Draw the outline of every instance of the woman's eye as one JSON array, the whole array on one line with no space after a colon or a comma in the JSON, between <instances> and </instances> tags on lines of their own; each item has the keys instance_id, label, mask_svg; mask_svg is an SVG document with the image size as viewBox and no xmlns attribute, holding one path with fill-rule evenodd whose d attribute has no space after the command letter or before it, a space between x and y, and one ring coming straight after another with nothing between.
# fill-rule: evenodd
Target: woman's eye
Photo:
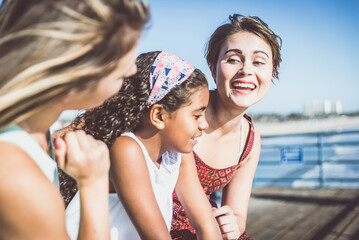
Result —
<instances>
[{"instance_id":1,"label":"woman's eye","mask_svg":"<svg viewBox=\"0 0 359 240\"><path fill-rule=\"evenodd\" d=\"M195 115L195 118L196 120L200 118L202 115Z\"/></svg>"},{"instance_id":2,"label":"woman's eye","mask_svg":"<svg viewBox=\"0 0 359 240\"><path fill-rule=\"evenodd\" d=\"M253 64L256 65L261 66L259 65L263 65L266 63L258 61L254 61Z\"/></svg>"},{"instance_id":3,"label":"woman's eye","mask_svg":"<svg viewBox=\"0 0 359 240\"><path fill-rule=\"evenodd\" d=\"M228 63L234 63L241 62L241 59L238 57L229 57L227 60Z\"/></svg>"}]
</instances>

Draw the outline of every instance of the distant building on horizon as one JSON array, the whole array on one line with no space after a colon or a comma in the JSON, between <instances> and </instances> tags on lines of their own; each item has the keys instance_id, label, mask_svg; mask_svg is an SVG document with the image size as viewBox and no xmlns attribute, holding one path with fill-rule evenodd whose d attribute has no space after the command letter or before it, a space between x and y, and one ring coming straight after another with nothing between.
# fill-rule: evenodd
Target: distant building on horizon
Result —
<instances>
[{"instance_id":1,"label":"distant building on horizon","mask_svg":"<svg viewBox=\"0 0 359 240\"><path fill-rule=\"evenodd\" d=\"M342 102L339 100L338 100L334 102L327 99L323 101L315 100L310 103L305 105L304 108L304 114L308 116L324 115L333 114L341 114L342 112Z\"/></svg>"}]
</instances>

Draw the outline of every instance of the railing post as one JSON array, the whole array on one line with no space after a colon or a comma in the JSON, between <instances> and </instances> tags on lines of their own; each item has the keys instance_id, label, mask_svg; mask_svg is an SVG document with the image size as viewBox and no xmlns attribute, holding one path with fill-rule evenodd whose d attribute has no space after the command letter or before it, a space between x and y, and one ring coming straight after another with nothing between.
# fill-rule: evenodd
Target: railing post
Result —
<instances>
[{"instance_id":1,"label":"railing post","mask_svg":"<svg viewBox=\"0 0 359 240\"><path fill-rule=\"evenodd\" d=\"M324 180L325 181L323 169L323 165L324 159L323 160L324 155L323 142L323 135L322 133L318 133L317 138L318 153L318 157L319 175L319 187L322 188L323 188L325 184Z\"/></svg>"}]
</instances>

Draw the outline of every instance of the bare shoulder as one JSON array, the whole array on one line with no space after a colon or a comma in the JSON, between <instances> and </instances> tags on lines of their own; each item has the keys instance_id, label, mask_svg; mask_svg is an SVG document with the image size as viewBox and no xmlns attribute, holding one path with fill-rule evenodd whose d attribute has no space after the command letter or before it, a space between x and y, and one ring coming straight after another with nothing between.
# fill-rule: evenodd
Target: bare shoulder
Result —
<instances>
[{"instance_id":1,"label":"bare shoulder","mask_svg":"<svg viewBox=\"0 0 359 240\"><path fill-rule=\"evenodd\" d=\"M259 162L259 157L261 149L261 137L259 132L253 127L252 132L253 130L254 135L253 136L253 144L249 154L240 164L239 166L242 167L246 165L250 165L257 166L258 160Z\"/></svg>"},{"instance_id":2,"label":"bare shoulder","mask_svg":"<svg viewBox=\"0 0 359 240\"><path fill-rule=\"evenodd\" d=\"M0 175L2 179L0 183L0 239L9 239L15 238L22 239L41 239L48 237L48 239L66 238L64 209L64 205L61 199L58 191L54 184L50 182L37 165L22 149L10 143L0 142Z\"/></svg>"},{"instance_id":3,"label":"bare shoulder","mask_svg":"<svg viewBox=\"0 0 359 240\"><path fill-rule=\"evenodd\" d=\"M261 149L261 137L259 132L254 129L254 140L252 148L250 155L252 162L255 161L255 164L256 166L259 160L259 157Z\"/></svg>"},{"instance_id":4,"label":"bare shoulder","mask_svg":"<svg viewBox=\"0 0 359 240\"><path fill-rule=\"evenodd\" d=\"M142 150L139 144L133 138L126 136L121 136L117 138L114 143L111 147L111 154L122 155L130 156L137 155L138 157L138 153L143 151Z\"/></svg>"},{"instance_id":5,"label":"bare shoulder","mask_svg":"<svg viewBox=\"0 0 359 240\"><path fill-rule=\"evenodd\" d=\"M254 140L253 147L260 148L261 142L261 136L259 132L254 128Z\"/></svg>"},{"instance_id":6,"label":"bare shoulder","mask_svg":"<svg viewBox=\"0 0 359 240\"><path fill-rule=\"evenodd\" d=\"M147 170L147 167L144 154L139 144L133 138L126 136L121 136L116 139L115 143L111 146L110 151L110 161L111 159L110 175L111 177L115 173L126 171L131 172L129 171L134 171L142 168Z\"/></svg>"},{"instance_id":7,"label":"bare shoulder","mask_svg":"<svg viewBox=\"0 0 359 240\"><path fill-rule=\"evenodd\" d=\"M41 170L37 167L36 163L32 160L28 154L24 152L21 148L11 143L5 142L0 142L0 162L1 166L0 170L1 176L5 176L10 178L14 175L17 176L21 173L26 174L34 174L38 171L41 172ZM0 180L0 185L2 182Z\"/></svg>"}]
</instances>

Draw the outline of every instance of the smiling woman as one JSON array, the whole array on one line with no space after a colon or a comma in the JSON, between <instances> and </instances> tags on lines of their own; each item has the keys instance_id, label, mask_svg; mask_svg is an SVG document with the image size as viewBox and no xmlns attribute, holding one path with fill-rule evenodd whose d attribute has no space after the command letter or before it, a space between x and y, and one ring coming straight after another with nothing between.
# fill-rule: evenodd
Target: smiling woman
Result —
<instances>
[{"instance_id":1,"label":"smiling woman","mask_svg":"<svg viewBox=\"0 0 359 240\"><path fill-rule=\"evenodd\" d=\"M257 166L260 150L260 136L255 130L249 116L245 114L248 108L263 98L266 94L273 78L278 77L278 68L281 61L280 54L280 38L272 32L264 22L257 17L252 17L235 14L229 17L229 22L217 28L210 38L207 48L207 62L210 68L212 76L217 85L217 89L210 92L209 104L205 115L209 125L196 145L192 156L188 156L188 160L196 162L198 176L204 191L208 197L218 190L223 189L221 207L217 208L216 203L212 202L216 218L222 232L223 239L249 239L245 233L248 204L251 191L253 177ZM176 191L177 196L174 200L174 218L172 224L171 236L175 239L196 239L197 232L187 216L183 206L189 205L180 192ZM178 185L187 179L179 177ZM200 206L191 204L190 208L200 208Z\"/></svg>"},{"instance_id":2,"label":"smiling woman","mask_svg":"<svg viewBox=\"0 0 359 240\"><path fill-rule=\"evenodd\" d=\"M270 46L262 39L256 36L255 34L247 32L240 32L229 36L223 44L218 56L218 63L213 68L214 79L216 79L218 95L226 96L227 100L232 102L242 108L247 108L261 100L266 94L270 85L273 75L273 66Z\"/></svg>"}]
</instances>

